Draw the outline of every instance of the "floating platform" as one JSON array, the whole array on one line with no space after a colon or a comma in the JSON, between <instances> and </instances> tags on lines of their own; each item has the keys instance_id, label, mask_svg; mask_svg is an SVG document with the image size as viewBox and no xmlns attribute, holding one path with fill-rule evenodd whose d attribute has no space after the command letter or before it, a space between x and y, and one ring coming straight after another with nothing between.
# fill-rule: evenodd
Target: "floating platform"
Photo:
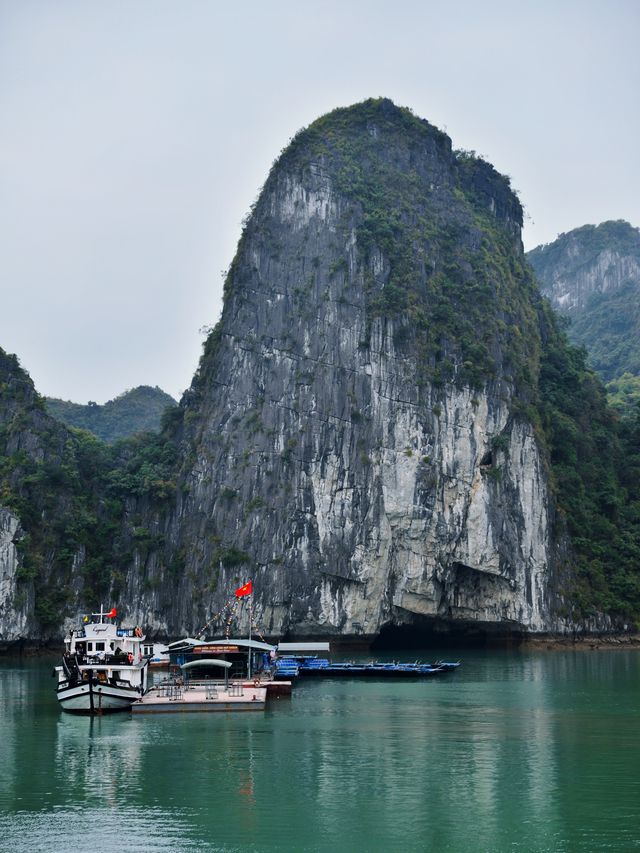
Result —
<instances>
[{"instance_id":1,"label":"floating platform","mask_svg":"<svg viewBox=\"0 0 640 853\"><path fill-rule=\"evenodd\" d=\"M260 680L257 686L255 681L247 680L242 682L244 687L248 689L256 686L266 689L268 699L274 696L279 696L283 695L290 696L292 691L292 682L289 680Z\"/></svg>"},{"instance_id":2,"label":"floating platform","mask_svg":"<svg viewBox=\"0 0 640 853\"><path fill-rule=\"evenodd\" d=\"M130 707L133 714L157 713L248 711L264 711L266 704L267 690L265 686L246 685L241 683L222 684L211 683L182 685L176 684L161 684L153 687Z\"/></svg>"},{"instance_id":3,"label":"floating platform","mask_svg":"<svg viewBox=\"0 0 640 853\"><path fill-rule=\"evenodd\" d=\"M280 659L276 665L276 676L291 678L308 676L321 677L336 677L403 678L425 678L437 676L455 670L461 662L449 662L439 661L434 663L382 662L359 663L355 662L332 662L324 658L291 657Z\"/></svg>"}]
</instances>

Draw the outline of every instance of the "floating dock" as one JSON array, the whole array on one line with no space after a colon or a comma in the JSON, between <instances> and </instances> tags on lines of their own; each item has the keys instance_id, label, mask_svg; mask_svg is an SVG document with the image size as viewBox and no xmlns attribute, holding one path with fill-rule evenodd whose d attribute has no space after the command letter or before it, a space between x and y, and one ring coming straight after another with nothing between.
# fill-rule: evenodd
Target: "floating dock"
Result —
<instances>
[{"instance_id":1,"label":"floating dock","mask_svg":"<svg viewBox=\"0 0 640 853\"><path fill-rule=\"evenodd\" d=\"M247 680L242 682L244 687L248 689L254 686L266 689L268 700L274 696L290 696L292 692L292 684L291 680L266 680L258 679L258 683L256 685L256 680Z\"/></svg>"},{"instance_id":2,"label":"floating dock","mask_svg":"<svg viewBox=\"0 0 640 853\"><path fill-rule=\"evenodd\" d=\"M248 685L240 683L198 683L180 684L164 683L153 687L131 706L132 714L158 713L245 711L264 711L266 704L267 690L265 686Z\"/></svg>"},{"instance_id":3,"label":"floating dock","mask_svg":"<svg viewBox=\"0 0 640 853\"><path fill-rule=\"evenodd\" d=\"M437 676L455 670L461 662L450 662L438 661L434 663L380 662L361 663L353 662L332 662L326 658L304 657L292 657L281 657L276 664L275 676L283 678L293 678L306 676L323 677L336 677L403 678L425 678Z\"/></svg>"}]
</instances>

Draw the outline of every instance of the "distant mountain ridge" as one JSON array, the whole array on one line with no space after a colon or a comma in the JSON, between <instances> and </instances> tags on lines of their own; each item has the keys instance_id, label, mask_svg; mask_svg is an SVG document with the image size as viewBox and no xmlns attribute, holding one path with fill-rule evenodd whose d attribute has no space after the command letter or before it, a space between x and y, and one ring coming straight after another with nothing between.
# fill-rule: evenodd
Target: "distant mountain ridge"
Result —
<instances>
[{"instance_id":1,"label":"distant mountain ridge","mask_svg":"<svg viewBox=\"0 0 640 853\"><path fill-rule=\"evenodd\" d=\"M140 432L159 432L161 425L161 418L167 407L174 407L178 404L172 397L157 386L153 387L143 385L126 391L122 394L102 405L91 402L85 405L62 400L57 398L45 398L47 410L53 417L69 426L88 430L105 442L110 444Z\"/></svg>"},{"instance_id":2,"label":"distant mountain ridge","mask_svg":"<svg viewBox=\"0 0 640 853\"><path fill-rule=\"evenodd\" d=\"M561 235L552 243L538 247L527 254L527 258L534 270L544 293L559 312L572 320L567 334L571 341L587 349L591 365L607 383L628 373L640 377L640 230L621 220L605 222L597 226L586 225Z\"/></svg>"}]
</instances>

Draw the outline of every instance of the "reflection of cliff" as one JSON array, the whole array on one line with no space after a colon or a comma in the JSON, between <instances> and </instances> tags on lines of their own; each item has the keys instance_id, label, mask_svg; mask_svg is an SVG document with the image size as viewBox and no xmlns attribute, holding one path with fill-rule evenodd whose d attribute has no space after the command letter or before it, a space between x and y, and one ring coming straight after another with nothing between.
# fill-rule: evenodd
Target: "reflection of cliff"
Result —
<instances>
[{"instance_id":1,"label":"reflection of cliff","mask_svg":"<svg viewBox=\"0 0 640 853\"><path fill-rule=\"evenodd\" d=\"M502 849L497 839L533 838L523 826L523 814L535 831L540 849L553 849L553 837L558 828L557 761L554 733L555 708L542 662L529 658L512 663L510 672L505 672L505 660L464 662L466 668L478 666L470 680L426 685L366 685L366 691L334 686L331 697L323 696L315 714L307 718L307 733L302 735L297 772L308 778L313 797L323 815L336 814L345 800L352 806L352 823L333 827L327 820L327 847L340 844L340 831L357 836L363 811L367 814L367 831L372 847L392 849L420 826L423 849L471 849L469 839L472 832L474 850ZM323 719L340 719L340 725L326 732ZM367 797L376 802L375 815L367 811ZM482 668L486 665L490 672L483 678Z\"/></svg>"},{"instance_id":2,"label":"reflection of cliff","mask_svg":"<svg viewBox=\"0 0 640 853\"><path fill-rule=\"evenodd\" d=\"M21 680L20 674L17 668L10 669L5 666L0 671L0 718L2 722L0 730L0 791L5 792L5 797L12 789L17 776L16 769L18 757L16 753L16 730L15 721L16 713L14 697L18 692Z\"/></svg>"}]
</instances>

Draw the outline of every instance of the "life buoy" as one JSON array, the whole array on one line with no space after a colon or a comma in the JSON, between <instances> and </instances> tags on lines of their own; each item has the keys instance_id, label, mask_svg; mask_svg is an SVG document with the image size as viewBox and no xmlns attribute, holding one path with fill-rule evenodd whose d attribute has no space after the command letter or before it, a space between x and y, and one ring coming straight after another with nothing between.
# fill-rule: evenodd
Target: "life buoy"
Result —
<instances>
[{"instance_id":1,"label":"life buoy","mask_svg":"<svg viewBox=\"0 0 640 853\"><path fill-rule=\"evenodd\" d=\"M142 631L140 627L136 627L134 631L134 635L139 638L143 637L142 636Z\"/></svg>"},{"instance_id":2,"label":"life buoy","mask_svg":"<svg viewBox=\"0 0 640 853\"><path fill-rule=\"evenodd\" d=\"M132 653L129 653L128 656L128 661L131 666L133 663L134 658Z\"/></svg>"},{"instance_id":3,"label":"life buoy","mask_svg":"<svg viewBox=\"0 0 640 853\"><path fill-rule=\"evenodd\" d=\"M253 684L254 682L254 687L258 687L260 686L260 682L259 678L255 678Z\"/></svg>"}]
</instances>

